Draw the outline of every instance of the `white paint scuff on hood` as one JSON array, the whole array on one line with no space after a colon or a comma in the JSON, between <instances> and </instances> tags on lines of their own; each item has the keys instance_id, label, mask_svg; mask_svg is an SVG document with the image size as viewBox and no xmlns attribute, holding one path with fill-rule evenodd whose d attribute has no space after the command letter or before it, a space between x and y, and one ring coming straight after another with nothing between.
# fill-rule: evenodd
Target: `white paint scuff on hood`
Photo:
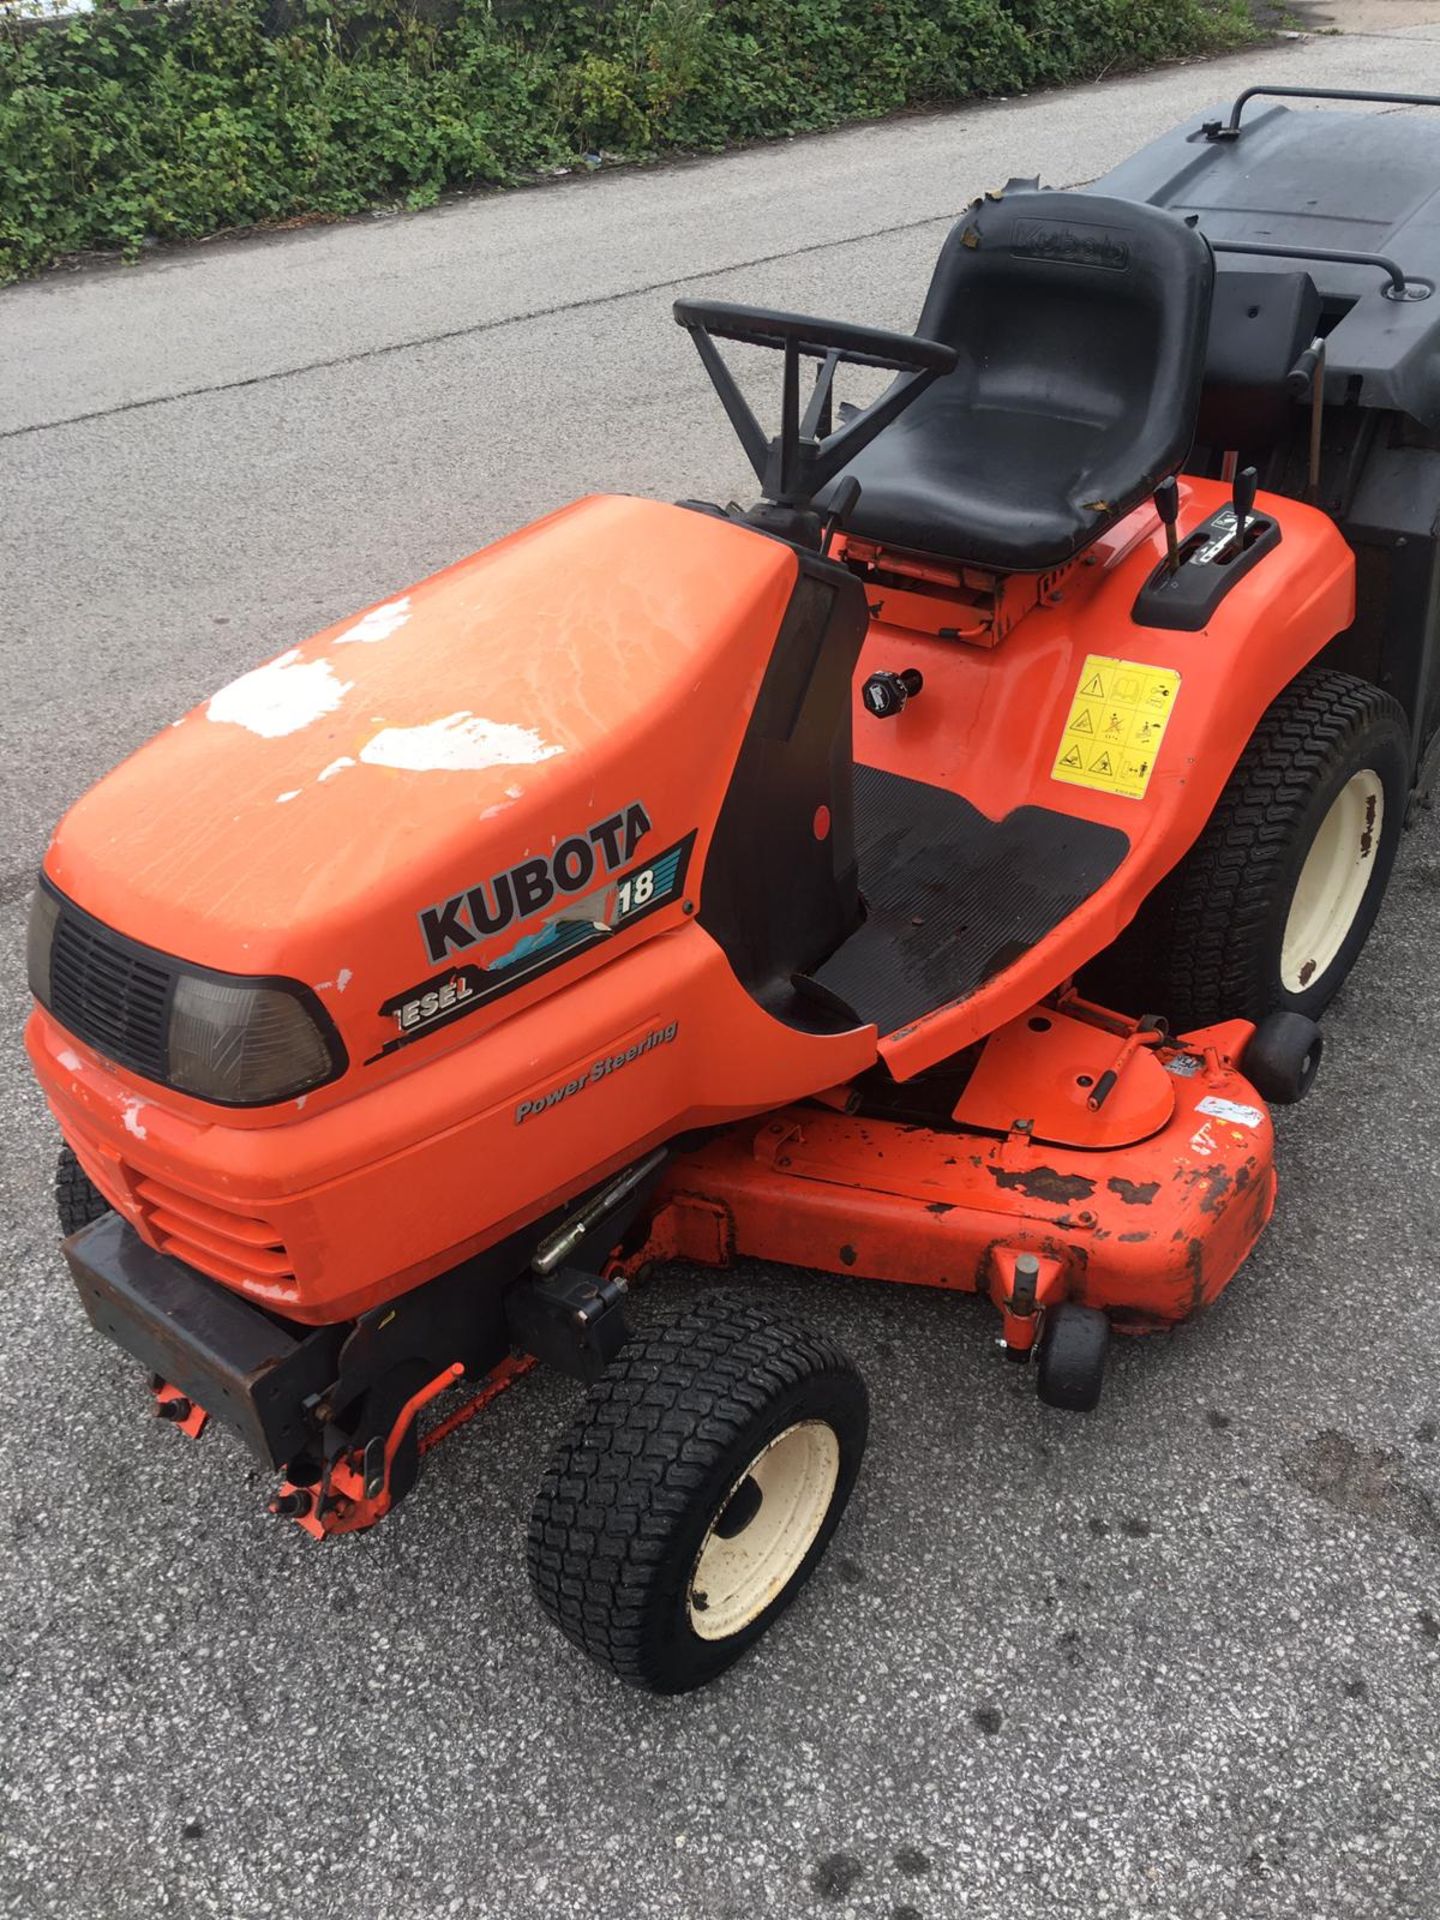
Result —
<instances>
[{"instance_id":1,"label":"white paint scuff on hood","mask_svg":"<svg viewBox=\"0 0 1440 1920\"><path fill-rule=\"evenodd\" d=\"M410 771L481 771L498 766L537 764L564 752L563 746L546 742L535 730L515 724L495 722L461 711L430 723L413 727L386 727L362 748L360 757L365 763Z\"/></svg>"},{"instance_id":2,"label":"white paint scuff on hood","mask_svg":"<svg viewBox=\"0 0 1440 1920\"><path fill-rule=\"evenodd\" d=\"M405 625L410 617L410 596L406 596L372 609L357 622L336 638L334 644L359 643L374 643L385 639Z\"/></svg>"},{"instance_id":3,"label":"white paint scuff on hood","mask_svg":"<svg viewBox=\"0 0 1440 1920\"><path fill-rule=\"evenodd\" d=\"M245 674L215 694L208 703L207 716L212 721L237 725L265 738L275 738L294 733L337 709L353 683L340 682L327 660L300 662L298 649L293 649L268 664Z\"/></svg>"}]
</instances>

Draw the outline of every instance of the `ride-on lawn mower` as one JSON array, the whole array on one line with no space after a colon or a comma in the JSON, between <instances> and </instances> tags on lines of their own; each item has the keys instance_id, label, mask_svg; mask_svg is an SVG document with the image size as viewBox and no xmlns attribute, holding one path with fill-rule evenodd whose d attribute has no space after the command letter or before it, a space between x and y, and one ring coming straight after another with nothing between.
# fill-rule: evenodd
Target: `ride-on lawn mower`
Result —
<instances>
[{"instance_id":1,"label":"ride-on lawn mower","mask_svg":"<svg viewBox=\"0 0 1440 1920\"><path fill-rule=\"evenodd\" d=\"M1364 944L1436 738L1440 301L1432 301L1440 140L1429 123L1267 106L1177 130L1088 193L1014 181L966 210L943 248L914 336L707 300L676 303L762 486L755 508L586 498L243 676L125 762L67 814L48 852L32 915L30 1055L66 1139L57 1184L67 1257L91 1320L149 1369L159 1414L190 1433L223 1419L283 1476L273 1507L317 1537L369 1527L411 1488L421 1455L539 1358L589 1384L535 1500L528 1564L541 1605L574 1641L630 1681L679 1692L720 1672L782 1612L822 1555L855 1481L867 1430L865 1386L829 1339L720 1296L632 1335L623 1300L651 1262L761 1260L990 1295L1005 1346L1054 1407L1095 1405L1110 1332L1169 1328L1216 1298L1248 1254L1275 1204L1270 1106L1305 1094L1322 1052L1316 1021ZM717 343L773 348L782 366L781 430L767 439ZM835 378L853 364L895 376L869 405L842 406Z\"/></svg>"}]
</instances>

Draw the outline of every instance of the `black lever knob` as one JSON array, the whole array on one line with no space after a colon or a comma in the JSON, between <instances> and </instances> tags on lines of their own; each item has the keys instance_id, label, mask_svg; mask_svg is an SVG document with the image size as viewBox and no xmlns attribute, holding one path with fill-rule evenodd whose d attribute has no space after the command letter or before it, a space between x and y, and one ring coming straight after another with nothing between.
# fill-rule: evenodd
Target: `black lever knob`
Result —
<instances>
[{"instance_id":1,"label":"black lever knob","mask_svg":"<svg viewBox=\"0 0 1440 1920\"><path fill-rule=\"evenodd\" d=\"M862 701L867 711L877 718L893 718L901 712L908 699L919 693L923 686L923 675L913 667L894 672L882 670L871 674L862 685Z\"/></svg>"},{"instance_id":2,"label":"black lever knob","mask_svg":"<svg viewBox=\"0 0 1440 1920\"><path fill-rule=\"evenodd\" d=\"M1252 466L1248 466L1235 474L1233 486L1233 503L1236 520L1234 542L1236 554L1244 552L1246 525L1254 506L1258 483L1257 470Z\"/></svg>"},{"instance_id":3,"label":"black lever knob","mask_svg":"<svg viewBox=\"0 0 1440 1920\"><path fill-rule=\"evenodd\" d=\"M858 479L851 475L841 480L836 486L822 530L821 541L821 553L828 556L836 533L847 524L860 500L862 489Z\"/></svg>"},{"instance_id":4,"label":"black lever knob","mask_svg":"<svg viewBox=\"0 0 1440 1920\"><path fill-rule=\"evenodd\" d=\"M1324 360L1324 341L1318 336L1301 353L1286 377L1286 383L1291 393L1298 399L1308 399L1311 395L1316 376L1322 368Z\"/></svg>"},{"instance_id":5,"label":"black lever knob","mask_svg":"<svg viewBox=\"0 0 1440 1920\"><path fill-rule=\"evenodd\" d=\"M1162 480L1155 489L1153 500L1159 518L1165 528L1167 552L1167 570L1173 575L1179 568L1178 537L1176 527L1180 503L1177 479L1172 475Z\"/></svg>"}]
</instances>

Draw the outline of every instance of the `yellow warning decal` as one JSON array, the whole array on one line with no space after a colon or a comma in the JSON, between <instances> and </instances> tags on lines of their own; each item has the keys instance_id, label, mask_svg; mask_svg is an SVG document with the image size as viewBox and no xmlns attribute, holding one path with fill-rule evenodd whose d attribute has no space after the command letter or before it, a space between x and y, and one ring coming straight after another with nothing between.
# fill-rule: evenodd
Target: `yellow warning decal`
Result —
<instances>
[{"instance_id":1,"label":"yellow warning decal","mask_svg":"<svg viewBox=\"0 0 1440 1920\"><path fill-rule=\"evenodd\" d=\"M1082 667L1052 771L1056 780L1136 799L1144 797L1182 680L1174 669L1152 667L1105 656L1088 655Z\"/></svg>"}]
</instances>

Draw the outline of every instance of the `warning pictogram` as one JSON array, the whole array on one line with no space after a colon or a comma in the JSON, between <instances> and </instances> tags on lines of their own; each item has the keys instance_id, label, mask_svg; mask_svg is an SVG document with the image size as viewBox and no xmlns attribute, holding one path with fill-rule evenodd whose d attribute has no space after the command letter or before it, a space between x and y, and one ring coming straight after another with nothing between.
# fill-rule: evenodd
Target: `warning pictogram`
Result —
<instances>
[{"instance_id":1,"label":"warning pictogram","mask_svg":"<svg viewBox=\"0 0 1440 1920\"><path fill-rule=\"evenodd\" d=\"M1123 782L1138 783L1143 787L1147 781L1152 757L1146 754L1127 753L1121 767L1121 777Z\"/></svg>"},{"instance_id":2,"label":"warning pictogram","mask_svg":"<svg viewBox=\"0 0 1440 1920\"><path fill-rule=\"evenodd\" d=\"M1145 797L1181 683L1176 670L1090 654L1081 669L1052 770L1054 779L1130 798Z\"/></svg>"}]
</instances>

